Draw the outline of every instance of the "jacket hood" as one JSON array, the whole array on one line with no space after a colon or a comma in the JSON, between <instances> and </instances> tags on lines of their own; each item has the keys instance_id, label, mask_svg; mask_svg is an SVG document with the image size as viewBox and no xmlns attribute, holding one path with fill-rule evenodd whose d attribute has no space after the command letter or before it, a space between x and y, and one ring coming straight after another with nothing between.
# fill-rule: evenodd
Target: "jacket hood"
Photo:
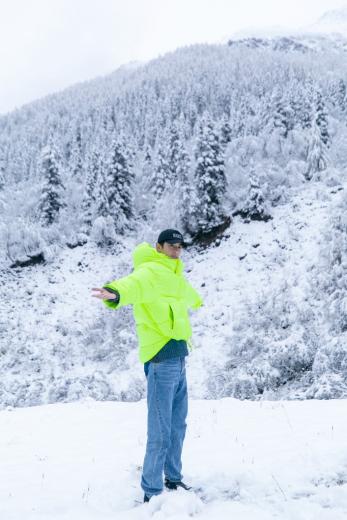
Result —
<instances>
[{"instance_id":1,"label":"jacket hood","mask_svg":"<svg viewBox=\"0 0 347 520\"><path fill-rule=\"evenodd\" d=\"M133 252L133 259L134 269L136 269L145 263L149 262L154 263L158 263L167 267L171 270L179 274L183 271L184 267L182 260L178 259L173 259L158 251L147 243L143 242L136 247Z\"/></svg>"}]
</instances>

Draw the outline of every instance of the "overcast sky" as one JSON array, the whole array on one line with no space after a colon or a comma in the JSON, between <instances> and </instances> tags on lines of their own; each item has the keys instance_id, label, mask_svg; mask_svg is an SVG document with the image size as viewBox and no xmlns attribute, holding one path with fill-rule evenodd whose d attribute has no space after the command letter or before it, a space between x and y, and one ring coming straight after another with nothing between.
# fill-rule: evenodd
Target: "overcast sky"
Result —
<instances>
[{"instance_id":1,"label":"overcast sky","mask_svg":"<svg viewBox=\"0 0 347 520\"><path fill-rule=\"evenodd\" d=\"M347 0L121 0L0 0L0 114L23 104L81 81L110 73L125 62L147 60L180 46L198 42L218 42L235 32L251 27L264 27L276 25L297 28L315 22L325 11L347 5Z\"/></svg>"}]
</instances>

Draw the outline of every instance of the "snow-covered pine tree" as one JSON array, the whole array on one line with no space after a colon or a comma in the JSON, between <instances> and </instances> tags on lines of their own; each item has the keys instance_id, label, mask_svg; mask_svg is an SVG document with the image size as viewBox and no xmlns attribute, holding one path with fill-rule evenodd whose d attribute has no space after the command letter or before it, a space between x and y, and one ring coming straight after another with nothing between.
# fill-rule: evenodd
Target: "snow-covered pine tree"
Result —
<instances>
[{"instance_id":1,"label":"snow-covered pine tree","mask_svg":"<svg viewBox=\"0 0 347 520\"><path fill-rule=\"evenodd\" d=\"M4 188L5 184L5 164L4 160L0 155L0 190L1 192Z\"/></svg>"},{"instance_id":2,"label":"snow-covered pine tree","mask_svg":"<svg viewBox=\"0 0 347 520\"><path fill-rule=\"evenodd\" d=\"M160 199L167 191L170 186L170 166L168 161L168 157L166 151L166 146L162 144L163 145L159 145L156 156L154 166L151 177L149 181L149 187L150 191L155 199Z\"/></svg>"},{"instance_id":3,"label":"snow-covered pine tree","mask_svg":"<svg viewBox=\"0 0 347 520\"><path fill-rule=\"evenodd\" d=\"M84 160L83 155L82 144L81 129L79 124L72 135L72 141L70 147L69 157L68 162L69 169L72 175L78 179L82 180L83 176L83 164Z\"/></svg>"},{"instance_id":4,"label":"snow-covered pine tree","mask_svg":"<svg viewBox=\"0 0 347 520\"><path fill-rule=\"evenodd\" d=\"M314 177L319 178L320 173L326 169L328 165L328 159L326 151L326 148L322 139L321 130L315 120L313 122L309 138L309 142L307 154L307 169L305 175L306 179L310 180Z\"/></svg>"},{"instance_id":5,"label":"snow-covered pine tree","mask_svg":"<svg viewBox=\"0 0 347 520\"><path fill-rule=\"evenodd\" d=\"M289 103L284 94L281 88L276 87L273 93L272 98L272 110L273 116L272 120L274 128L278 130L280 134L283 138L287 138L289 132L293 127L293 117L292 110Z\"/></svg>"},{"instance_id":6,"label":"snow-covered pine tree","mask_svg":"<svg viewBox=\"0 0 347 520\"><path fill-rule=\"evenodd\" d=\"M126 146L122 140L114 138L112 142L110 156L107 165L106 182L107 196L110 214L114 222L116 233L123 233L125 229L130 227L130 221L134 214L133 188L134 176L128 157Z\"/></svg>"},{"instance_id":7,"label":"snow-covered pine tree","mask_svg":"<svg viewBox=\"0 0 347 520\"><path fill-rule=\"evenodd\" d=\"M100 170L98 171L96 191L96 217L107 217L110 213L107 188L105 177L106 173L105 174L105 169L101 166Z\"/></svg>"},{"instance_id":8,"label":"snow-covered pine tree","mask_svg":"<svg viewBox=\"0 0 347 520\"><path fill-rule=\"evenodd\" d=\"M268 204L265 197L259 178L255 171L254 166L251 166L251 170L249 180L246 200L240 213L244 217L248 218L252 220L257 220L266 221L271 218Z\"/></svg>"},{"instance_id":9,"label":"snow-covered pine tree","mask_svg":"<svg viewBox=\"0 0 347 520\"><path fill-rule=\"evenodd\" d=\"M185 233L194 234L194 214L193 207L194 209L195 192L191 183L190 176L191 161L184 144L180 139L177 154L177 186L176 195L177 213L179 216L179 225Z\"/></svg>"},{"instance_id":10,"label":"snow-covered pine tree","mask_svg":"<svg viewBox=\"0 0 347 520\"><path fill-rule=\"evenodd\" d=\"M187 110L187 119L189 123L189 125L190 133L193 134L195 129L196 124L198 119L198 111L196 105L192 102L191 101L188 105Z\"/></svg>"},{"instance_id":11,"label":"snow-covered pine tree","mask_svg":"<svg viewBox=\"0 0 347 520\"><path fill-rule=\"evenodd\" d=\"M98 197L97 190L97 186L98 176L100 172L100 162L101 164L100 151L94 148L87 159L87 168L83 200L82 207L83 218L84 228L85 226L84 232L88 233L92 224L93 218L96 212L97 202Z\"/></svg>"},{"instance_id":12,"label":"snow-covered pine tree","mask_svg":"<svg viewBox=\"0 0 347 520\"><path fill-rule=\"evenodd\" d=\"M153 203L150 191L150 187L153 170L153 160L152 156L153 152L149 144L147 144L142 152L139 153L137 157L137 162L134 170L136 173L136 184L135 188L136 206L136 211L138 215L142 220L146 221L153 210Z\"/></svg>"},{"instance_id":13,"label":"snow-covered pine tree","mask_svg":"<svg viewBox=\"0 0 347 520\"><path fill-rule=\"evenodd\" d=\"M205 114L201 120L199 127L195 151L196 165L194 176L198 203L193 210L197 224L197 235L201 236L206 235L225 223L228 220L226 216L223 203L226 192L227 184L222 147L219 139L218 130L213 124L209 115Z\"/></svg>"},{"instance_id":14,"label":"snow-covered pine tree","mask_svg":"<svg viewBox=\"0 0 347 520\"><path fill-rule=\"evenodd\" d=\"M305 81L303 77L302 80L294 82L292 89L291 95L290 104L294 117L295 122L299 123L299 124L302 129L306 129L311 128L312 124L312 114L313 92L314 87L311 80Z\"/></svg>"},{"instance_id":15,"label":"snow-covered pine tree","mask_svg":"<svg viewBox=\"0 0 347 520\"><path fill-rule=\"evenodd\" d=\"M345 112L346 108L347 100L347 92L346 83L341 77L338 83L337 96L337 102L341 112Z\"/></svg>"},{"instance_id":16,"label":"snow-covered pine tree","mask_svg":"<svg viewBox=\"0 0 347 520\"><path fill-rule=\"evenodd\" d=\"M315 120L318 127L320 131L321 140L323 144L328 148L330 144L330 137L328 129L328 116L325 104L323 98L322 93L317 89L316 96L316 102L315 107L316 111Z\"/></svg>"},{"instance_id":17,"label":"snow-covered pine tree","mask_svg":"<svg viewBox=\"0 0 347 520\"><path fill-rule=\"evenodd\" d=\"M48 144L41 150L39 169L40 173L43 178L43 184L42 191L39 203L40 222L45 225L50 225L57 221L61 209L65 206L64 195L64 187L61 175L61 162L59 159L57 150L54 144L53 138L50 138Z\"/></svg>"},{"instance_id":18,"label":"snow-covered pine tree","mask_svg":"<svg viewBox=\"0 0 347 520\"><path fill-rule=\"evenodd\" d=\"M158 129L156 124L155 111L156 104L154 99L151 99L149 103L146 107L144 118L144 133L143 138L145 143L152 149L155 145L156 139L157 137Z\"/></svg>"},{"instance_id":19,"label":"snow-covered pine tree","mask_svg":"<svg viewBox=\"0 0 347 520\"><path fill-rule=\"evenodd\" d=\"M150 192L151 192L151 188L153 180L153 171L154 167L153 162L153 151L150 145L148 143L145 147L142 158L140 158L141 170L141 176L140 180L142 192L143 195L147 198Z\"/></svg>"},{"instance_id":20,"label":"snow-covered pine tree","mask_svg":"<svg viewBox=\"0 0 347 520\"><path fill-rule=\"evenodd\" d=\"M93 219L92 224L95 219L101 217L106 217L110 215L108 198L106 177L107 177L109 162L109 139L106 129L105 131L106 118L105 114L99 114L98 134L94 136L94 142L86 164L88 165L88 172L91 176L90 181L90 188L92 188L93 180L93 173L97 174L96 175L94 191L95 205L92 210L93 214Z\"/></svg>"},{"instance_id":21,"label":"snow-covered pine tree","mask_svg":"<svg viewBox=\"0 0 347 520\"><path fill-rule=\"evenodd\" d=\"M169 170L169 176L168 180L172 187L176 186L178 179L178 173L177 175L179 157L178 159L181 143L181 138L176 120L171 126L169 133L169 144L168 148L169 154L168 158Z\"/></svg>"},{"instance_id":22,"label":"snow-covered pine tree","mask_svg":"<svg viewBox=\"0 0 347 520\"><path fill-rule=\"evenodd\" d=\"M114 221L110 214L110 209L108 197L109 194L106 180L106 176L109 170L109 162L107 158L104 154L100 155L99 167L97 171L97 175L95 191L95 205L91 229L90 230L90 239L100 246L110 246L115 242L116 236L114 226Z\"/></svg>"},{"instance_id":23,"label":"snow-covered pine tree","mask_svg":"<svg viewBox=\"0 0 347 520\"><path fill-rule=\"evenodd\" d=\"M232 138L232 131L229 119L226 115L224 115L220 122L220 142L221 146L224 151L225 149Z\"/></svg>"},{"instance_id":24,"label":"snow-covered pine tree","mask_svg":"<svg viewBox=\"0 0 347 520\"><path fill-rule=\"evenodd\" d=\"M236 93L235 98L232 103L230 109L230 119L232 122L232 138L238 138L247 134L247 122L248 117L249 103L247 97L244 93Z\"/></svg>"},{"instance_id":25,"label":"snow-covered pine tree","mask_svg":"<svg viewBox=\"0 0 347 520\"><path fill-rule=\"evenodd\" d=\"M143 164L142 174L147 183L148 183L149 179L151 176L153 165L152 149L148 144L145 149Z\"/></svg>"},{"instance_id":26,"label":"snow-covered pine tree","mask_svg":"<svg viewBox=\"0 0 347 520\"><path fill-rule=\"evenodd\" d=\"M347 90L345 81L341 78L337 79L334 78L330 83L328 94L333 105L340 113L344 113L346 108L347 94Z\"/></svg>"}]
</instances>

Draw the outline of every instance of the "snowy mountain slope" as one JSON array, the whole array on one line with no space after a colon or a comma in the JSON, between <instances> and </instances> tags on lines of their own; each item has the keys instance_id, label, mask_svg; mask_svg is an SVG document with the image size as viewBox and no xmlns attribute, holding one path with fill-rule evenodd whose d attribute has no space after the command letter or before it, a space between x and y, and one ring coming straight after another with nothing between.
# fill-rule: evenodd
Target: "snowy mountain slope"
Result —
<instances>
[{"instance_id":1,"label":"snowy mountain slope","mask_svg":"<svg viewBox=\"0 0 347 520\"><path fill-rule=\"evenodd\" d=\"M189 280L203 295L205 306L192 316L194 349L189 359L191 395L195 398L235 395L255 399L258 394L242 371L250 363L263 364L262 357L243 359L243 349L250 348L254 355L257 347L251 343L262 338L262 349L275 348L273 342L278 324L271 329L272 320L289 320L276 348L279 352L288 341L301 346L306 327L312 328L318 326L308 313L308 323L300 324L300 318L315 308L319 316L321 302L316 302L311 293L311 271L317 263L331 206L341 195L343 186L328 187L320 181L292 191L290 202L274 208L272 220L267 222L250 221L247 225L237 216L219 246L200 251L188 250L183 255ZM111 254L102 253L96 247L88 246L62 251L52 264L10 271L3 297L8 348L1 361L3 376L0 387L2 406L10 405L19 406L59 401L69 401L88 396L99 399L136 400L144 396L145 384L142 367L137 358L137 341L130 307L114 313L90 296L91 289L131 271L131 250L140 239L129 238ZM290 378L263 392L263 397L304 397L309 384ZM325 325L323 321L316 331L323 341ZM141 239L154 243L155 234L144 234ZM274 369L266 365L263 370L271 374Z\"/></svg>"},{"instance_id":2,"label":"snowy mountain slope","mask_svg":"<svg viewBox=\"0 0 347 520\"><path fill-rule=\"evenodd\" d=\"M287 53L296 52L304 54L309 53L317 54L324 52L347 52L347 33L343 34L324 34L317 30L317 32L307 33L290 34L286 36L281 35L271 37L251 36L247 38L235 39L231 39L227 42L229 46L235 48L262 49L270 49L279 52L283 52Z\"/></svg>"},{"instance_id":3,"label":"snowy mountain slope","mask_svg":"<svg viewBox=\"0 0 347 520\"><path fill-rule=\"evenodd\" d=\"M231 38L234 40L242 40L250 38L268 39L282 37L301 37L308 33L311 33L315 35L322 34L329 35L338 34L347 37L347 6L327 11L320 16L315 22L305 26L292 29L282 26L273 26L261 28L253 27L243 29L232 34Z\"/></svg>"},{"instance_id":4,"label":"snowy mountain slope","mask_svg":"<svg viewBox=\"0 0 347 520\"><path fill-rule=\"evenodd\" d=\"M165 492L144 506L141 502L143 497L139 484L145 446L146 408L144 399L137 403L97 403L92 401L1 411L0 416L0 515L2 520L106 520L110 519L125 520L156 519L187 520L192 517L201 520L234 518L268 520L278 518L282 520L343 520L347 514L347 424L345 418L346 401L264 402L242 402L230 398L217 401L191 401L187 435L183 454L184 478L197 489L197 493Z\"/></svg>"},{"instance_id":5,"label":"snowy mountain slope","mask_svg":"<svg viewBox=\"0 0 347 520\"><path fill-rule=\"evenodd\" d=\"M338 9L332 10L325 13L313 24L306 27L305 30L315 33L325 33L329 34L334 33L338 33L347 36L347 6Z\"/></svg>"},{"instance_id":6,"label":"snowy mountain slope","mask_svg":"<svg viewBox=\"0 0 347 520\"><path fill-rule=\"evenodd\" d=\"M231 46L251 48L270 48L277 51L288 52L298 52L303 53L310 52L319 53L334 50L338 52L347 52L347 7L339 9L326 12L313 24L292 30L280 27L264 29L249 29L233 34L227 43Z\"/></svg>"}]
</instances>

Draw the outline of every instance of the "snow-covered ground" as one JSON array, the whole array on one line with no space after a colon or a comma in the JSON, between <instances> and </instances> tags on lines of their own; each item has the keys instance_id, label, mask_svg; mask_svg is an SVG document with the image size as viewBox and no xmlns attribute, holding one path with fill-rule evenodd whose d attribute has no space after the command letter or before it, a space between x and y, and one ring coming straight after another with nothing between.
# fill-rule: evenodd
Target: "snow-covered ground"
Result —
<instances>
[{"instance_id":1,"label":"snow-covered ground","mask_svg":"<svg viewBox=\"0 0 347 520\"><path fill-rule=\"evenodd\" d=\"M194 486L196 492L166 492L143 505L140 478L146 438L146 405L144 400L134 403L95 402L91 400L70 404L58 404L22 409L11 409L0 412L0 520L135 520L156 519L187 520L192 517L201 520L241 519L246 520L344 520L347 516L347 429L346 400L273 402L249 402L227 398L217 401L191 400L186 441L183 456L185 482Z\"/></svg>"}]
</instances>

